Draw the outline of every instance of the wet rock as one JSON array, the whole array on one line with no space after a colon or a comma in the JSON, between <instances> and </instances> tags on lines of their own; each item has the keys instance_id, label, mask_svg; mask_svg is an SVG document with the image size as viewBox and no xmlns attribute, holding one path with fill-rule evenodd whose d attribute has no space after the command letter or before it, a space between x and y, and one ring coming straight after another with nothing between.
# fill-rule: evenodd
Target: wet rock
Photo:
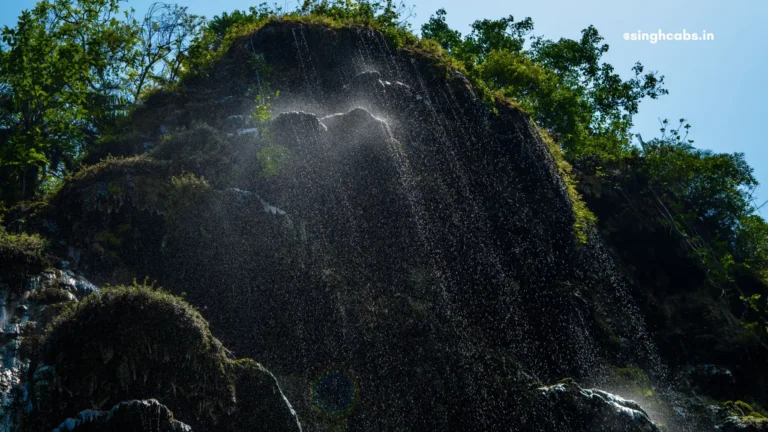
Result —
<instances>
[{"instance_id":1,"label":"wet rock","mask_svg":"<svg viewBox=\"0 0 768 432\"><path fill-rule=\"evenodd\" d=\"M425 109L424 99L422 95L416 94L410 86L399 81L391 81L385 78L377 71L366 71L357 75L347 84L343 88L341 95L341 104L353 106L365 103L368 107L384 113L394 113L398 111L412 112Z\"/></svg>"},{"instance_id":2,"label":"wet rock","mask_svg":"<svg viewBox=\"0 0 768 432\"><path fill-rule=\"evenodd\" d=\"M228 132L232 132L236 131L240 129L246 129L256 127L255 120L252 116L241 114L227 116L222 122L222 130Z\"/></svg>"},{"instance_id":3,"label":"wet rock","mask_svg":"<svg viewBox=\"0 0 768 432\"><path fill-rule=\"evenodd\" d=\"M752 406L742 401L728 401L719 405L717 413L719 418L717 430L723 432L759 432L768 431L768 419L761 413L754 410Z\"/></svg>"},{"instance_id":4,"label":"wet rock","mask_svg":"<svg viewBox=\"0 0 768 432\"><path fill-rule=\"evenodd\" d=\"M696 365L690 373L690 377L694 384L702 393L710 395L717 398L726 398L733 395L734 389L736 382L734 375L728 368L722 367L712 364Z\"/></svg>"},{"instance_id":5,"label":"wet rock","mask_svg":"<svg viewBox=\"0 0 768 432\"><path fill-rule=\"evenodd\" d=\"M134 400L121 402L108 411L86 410L81 412L74 418L67 418L53 432L193 432L189 426L175 419L170 410L155 399L148 400Z\"/></svg>"},{"instance_id":6,"label":"wet rock","mask_svg":"<svg viewBox=\"0 0 768 432\"><path fill-rule=\"evenodd\" d=\"M552 429L538 429L577 432L599 431L610 432L658 432L659 428L649 417L647 413L635 402L598 389L583 389L570 380L556 385L542 387L537 390L538 395L534 399L534 410L544 415L541 422L551 425Z\"/></svg>"},{"instance_id":7,"label":"wet rock","mask_svg":"<svg viewBox=\"0 0 768 432\"><path fill-rule=\"evenodd\" d=\"M358 74L352 79L350 83L344 86L343 90L346 92L365 92L373 90L383 90L384 86L381 73L374 70L365 71Z\"/></svg>"},{"instance_id":8,"label":"wet rock","mask_svg":"<svg viewBox=\"0 0 768 432\"><path fill-rule=\"evenodd\" d=\"M82 277L78 277L75 282L75 294L81 298L100 291L99 287L98 287Z\"/></svg>"},{"instance_id":9,"label":"wet rock","mask_svg":"<svg viewBox=\"0 0 768 432\"><path fill-rule=\"evenodd\" d=\"M312 153L313 154L322 149L318 135L326 131L326 127L321 123L316 115L304 112L285 112L279 114L271 121L270 126L275 142L286 147L293 152L297 152L303 155Z\"/></svg>"},{"instance_id":10,"label":"wet rock","mask_svg":"<svg viewBox=\"0 0 768 432\"><path fill-rule=\"evenodd\" d=\"M237 135L240 136L253 134L254 135L258 135L259 131L257 128L245 128L241 129L237 129Z\"/></svg>"},{"instance_id":11,"label":"wet rock","mask_svg":"<svg viewBox=\"0 0 768 432\"><path fill-rule=\"evenodd\" d=\"M29 297L29 300L37 303L43 305L77 301L77 297L72 292L56 288L43 288L34 291Z\"/></svg>"},{"instance_id":12,"label":"wet rock","mask_svg":"<svg viewBox=\"0 0 768 432\"><path fill-rule=\"evenodd\" d=\"M752 416L731 416L726 419L720 427L720 432L764 432L768 431L768 418Z\"/></svg>"}]
</instances>

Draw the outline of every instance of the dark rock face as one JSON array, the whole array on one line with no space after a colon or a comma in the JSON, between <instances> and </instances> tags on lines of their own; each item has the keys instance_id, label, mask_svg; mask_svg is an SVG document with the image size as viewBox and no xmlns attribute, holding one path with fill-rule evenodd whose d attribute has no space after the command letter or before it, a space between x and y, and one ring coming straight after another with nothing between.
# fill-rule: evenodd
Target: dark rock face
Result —
<instances>
[{"instance_id":1,"label":"dark rock face","mask_svg":"<svg viewBox=\"0 0 768 432\"><path fill-rule=\"evenodd\" d=\"M211 323L212 332L239 355L257 358L278 376L282 390L271 388L274 406L281 406L283 390L309 430L519 430L523 431L654 430L643 412L603 393L565 387L566 400L526 391L532 386L566 377L592 377L610 362L659 365L638 316L606 251L594 237L585 245L577 244L571 203L551 153L531 120L516 108L499 103L487 108L476 96L465 78L427 55L395 50L375 31L350 28L336 29L285 22L272 24L236 43L210 75L186 82L185 96L160 95L136 116L138 136L150 136L146 156L107 164L67 185L52 205L53 235L63 238L86 273L96 281L125 281L146 276L189 299ZM268 377L254 378L255 365L241 364L230 371L236 385L205 387L214 393L194 394L190 407L150 392L98 395L93 372L81 377L75 369L66 388L81 398L67 407L68 415L96 401L157 397L196 430L217 424L193 414L201 402L209 416L234 419L257 429L270 409L252 413L238 403L266 392ZM532 397L556 411L564 405L582 417L578 423L530 421ZM281 91L272 104L273 118L268 124L250 120L256 88ZM53 363L74 365L85 346L70 338L49 359ZM186 360L183 352L168 363L153 350L150 385L161 383L163 368ZM146 329L150 336L157 326L172 330L177 323L168 316ZM255 55L272 67L270 73L248 67ZM637 424L622 423L624 408L641 414ZM94 369L119 378L121 362ZM133 308L125 320L157 319ZM119 347L90 352L96 359ZM162 106L153 117L151 103ZM117 333L128 344L131 334Z\"/></svg>"},{"instance_id":2,"label":"dark rock face","mask_svg":"<svg viewBox=\"0 0 768 432\"><path fill-rule=\"evenodd\" d=\"M192 432L191 428L185 424L174 419L172 414L166 407L156 400L136 400L121 402L108 411L101 411L87 410L82 412L75 418L70 418L61 423L53 432Z\"/></svg>"}]
</instances>

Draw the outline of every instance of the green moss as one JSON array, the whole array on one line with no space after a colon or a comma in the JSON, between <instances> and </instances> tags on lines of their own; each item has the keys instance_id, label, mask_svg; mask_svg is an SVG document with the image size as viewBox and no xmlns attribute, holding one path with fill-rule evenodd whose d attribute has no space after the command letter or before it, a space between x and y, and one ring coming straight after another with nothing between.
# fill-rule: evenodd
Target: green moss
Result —
<instances>
[{"instance_id":1,"label":"green moss","mask_svg":"<svg viewBox=\"0 0 768 432\"><path fill-rule=\"evenodd\" d=\"M111 232L104 230L97 233L94 239L98 243L102 246L111 249L115 250L120 248L122 244L122 239L117 235Z\"/></svg>"},{"instance_id":2,"label":"green moss","mask_svg":"<svg viewBox=\"0 0 768 432\"><path fill-rule=\"evenodd\" d=\"M49 428L57 421L87 408L98 409L108 408L123 400L155 398L162 401L185 422L203 429L211 429L234 403L234 389L224 348L210 333L207 323L195 309L181 299L161 290L137 284L106 289L66 307L47 332L43 362L56 367L56 385L41 412L51 414L45 427Z\"/></svg>"},{"instance_id":3,"label":"green moss","mask_svg":"<svg viewBox=\"0 0 768 432\"><path fill-rule=\"evenodd\" d=\"M152 170L161 164L145 155L126 157L116 157L108 156L95 164L87 166L65 179L65 184L70 184L74 182L87 180L95 178L107 172L121 172L130 169L134 170L138 169L147 170ZM116 184L112 190L120 186Z\"/></svg>"},{"instance_id":4,"label":"green moss","mask_svg":"<svg viewBox=\"0 0 768 432\"><path fill-rule=\"evenodd\" d=\"M44 372L31 384L34 409L25 419L24 431L50 430L65 418L73 416L85 409L107 409L124 400L155 398L172 410L175 417L197 430L216 430L239 431L268 430L272 431L297 430L296 420L281 394L275 377L262 366L251 359L229 360L225 349L211 333L206 321L197 310L182 299L161 289L134 282L131 286L107 287L79 302L60 303L49 306L57 314L43 334L25 337L25 347L34 360L31 370ZM41 300L58 296L47 291L35 295Z\"/></svg>"},{"instance_id":5,"label":"green moss","mask_svg":"<svg viewBox=\"0 0 768 432\"><path fill-rule=\"evenodd\" d=\"M171 190L170 190L168 219L172 219L179 209L185 208L193 203L196 203L201 196L209 194L214 191L205 178L196 175L192 173L185 172L179 175L171 177Z\"/></svg>"},{"instance_id":6,"label":"green moss","mask_svg":"<svg viewBox=\"0 0 768 432\"><path fill-rule=\"evenodd\" d=\"M30 235L26 233L14 234L8 233L3 226L0 225L0 277L15 287L20 287L27 275L31 273L43 270L48 264L48 260L45 253L47 245L46 241L37 234Z\"/></svg>"},{"instance_id":7,"label":"green moss","mask_svg":"<svg viewBox=\"0 0 768 432\"><path fill-rule=\"evenodd\" d=\"M257 157L261 167L261 171L259 175L263 177L273 177L280 173L286 166L289 162L290 156L288 149L282 146L265 146L257 152Z\"/></svg>"},{"instance_id":8,"label":"green moss","mask_svg":"<svg viewBox=\"0 0 768 432\"><path fill-rule=\"evenodd\" d=\"M768 418L761 412L755 409L749 404L740 400L735 401L728 401L721 403L721 407L725 408L729 416L738 418L738 423L743 430L756 431L768 429Z\"/></svg>"},{"instance_id":9,"label":"green moss","mask_svg":"<svg viewBox=\"0 0 768 432\"><path fill-rule=\"evenodd\" d=\"M0 258L3 262L7 262L16 260L29 263L42 261L46 243L39 235L35 234L31 235L26 233L16 234L11 234L5 231L4 227L0 227Z\"/></svg>"},{"instance_id":10,"label":"green moss","mask_svg":"<svg viewBox=\"0 0 768 432\"><path fill-rule=\"evenodd\" d=\"M756 410L749 404L740 400L735 401L730 401L722 402L720 405L728 411L729 415L742 417L747 416L752 417L756 419L765 419L766 417L761 413Z\"/></svg>"},{"instance_id":11,"label":"green moss","mask_svg":"<svg viewBox=\"0 0 768 432\"><path fill-rule=\"evenodd\" d=\"M613 375L615 383L630 390L634 393L642 396L648 398L656 396L649 379L646 373L640 368L633 365L626 367L613 369Z\"/></svg>"},{"instance_id":12,"label":"green moss","mask_svg":"<svg viewBox=\"0 0 768 432\"><path fill-rule=\"evenodd\" d=\"M115 195L122 195L123 192L122 187L119 183L115 181L112 181L108 183L107 188L109 194L114 196Z\"/></svg>"},{"instance_id":13,"label":"green moss","mask_svg":"<svg viewBox=\"0 0 768 432\"><path fill-rule=\"evenodd\" d=\"M57 288L45 288L36 290L30 295L29 299L37 303L49 305L73 301L74 299L71 293Z\"/></svg>"},{"instance_id":14,"label":"green moss","mask_svg":"<svg viewBox=\"0 0 768 432\"><path fill-rule=\"evenodd\" d=\"M586 243L588 232L597 224L597 218L589 209L577 190L577 182L572 173L572 167L565 158L564 153L560 147L549 135L546 131L541 131L542 136L556 163L558 173L565 183L571 203L575 220L574 225L574 229L577 239L581 244Z\"/></svg>"},{"instance_id":15,"label":"green moss","mask_svg":"<svg viewBox=\"0 0 768 432\"><path fill-rule=\"evenodd\" d=\"M216 183L224 182L231 170L234 158L230 141L223 139L219 131L204 124L198 124L188 130L183 130L167 135L152 153L151 157L168 162L175 172L187 171L206 178Z\"/></svg>"}]
</instances>

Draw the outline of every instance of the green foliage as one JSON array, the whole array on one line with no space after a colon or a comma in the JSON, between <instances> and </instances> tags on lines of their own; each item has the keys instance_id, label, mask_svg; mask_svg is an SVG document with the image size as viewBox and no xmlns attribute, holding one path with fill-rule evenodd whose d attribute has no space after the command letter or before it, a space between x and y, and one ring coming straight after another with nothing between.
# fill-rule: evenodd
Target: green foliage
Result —
<instances>
[{"instance_id":1,"label":"green foliage","mask_svg":"<svg viewBox=\"0 0 768 432\"><path fill-rule=\"evenodd\" d=\"M22 12L15 27L3 27L0 48L0 186L0 200L11 203L53 190L65 175L77 168L84 155L102 135L112 129L146 90L175 81L178 76L192 37L202 23L201 18L186 13L186 8L155 4L140 23L134 19L131 11L120 9L120 0L40 0L32 10Z\"/></svg>"},{"instance_id":2,"label":"green foliage","mask_svg":"<svg viewBox=\"0 0 768 432\"><path fill-rule=\"evenodd\" d=\"M183 63L186 58L195 38L201 30L205 22L203 17L187 13L187 7L157 2L151 5L140 25L140 33L137 44L134 48L134 61L128 65L129 69L127 76L130 82L129 88L135 101L143 96L156 89L176 82L182 71Z\"/></svg>"},{"instance_id":3,"label":"green foliage","mask_svg":"<svg viewBox=\"0 0 768 432\"><path fill-rule=\"evenodd\" d=\"M188 171L205 177L215 183L226 177L231 167L231 162L236 155L232 154L231 142L223 138L220 132L203 124L171 134L166 135L151 156L166 161L174 168L175 172Z\"/></svg>"},{"instance_id":4,"label":"green foliage","mask_svg":"<svg viewBox=\"0 0 768 432\"><path fill-rule=\"evenodd\" d=\"M24 260L31 261L42 259L45 246L45 242L37 235L30 235L26 233L16 234L11 234L6 231L4 227L0 226L0 256L2 256L4 261L13 257L23 257Z\"/></svg>"},{"instance_id":5,"label":"green foliage","mask_svg":"<svg viewBox=\"0 0 768 432\"><path fill-rule=\"evenodd\" d=\"M764 340L768 341L768 304L765 300L761 302L762 294L752 294L750 295L742 295L738 297L743 302L744 308L741 318L741 322L742 326Z\"/></svg>"},{"instance_id":6,"label":"green foliage","mask_svg":"<svg viewBox=\"0 0 768 432\"><path fill-rule=\"evenodd\" d=\"M269 141L269 123L272 118L272 96L265 82L260 90L260 93L256 95L256 106L252 115L252 117L256 122L259 131L262 137L265 141ZM274 94L274 98L278 98L280 93L278 89Z\"/></svg>"},{"instance_id":7,"label":"green foliage","mask_svg":"<svg viewBox=\"0 0 768 432\"><path fill-rule=\"evenodd\" d=\"M717 286L727 286L732 280L731 275L733 267L737 265L753 269L756 274L764 275L768 242L768 228L765 223L756 213L757 209L753 204L752 193L757 185L752 169L740 153L720 154L694 148L686 133L690 126L681 118L679 126L670 130L666 119L662 123L662 137L646 142L641 141L642 149L626 159L633 165L631 175L645 182L645 189L652 199L660 220L682 239L691 256L707 269L709 279Z\"/></svg>"},{"instance_id":8,"label":"green foliage","mask_svg":"<svg viewBox=\"0 0 768 432\"><path fill-rule=\"evenodd\" d=\"M471 78L481 82L491 90L518 101L534 118L539 125L550 131L557 141L568 153L569 157L594 153L614 157L629 149L631 118L638 110L639 102L646 97L655 98L668 92L662 88L663 78L654 73L643 74L643 66L639 63L632 69L636 76L626 81L622 80L610 64L599 62L608 49L594 26L583 30L581 40L563 39L552 41L539 36L528 37L533 30L533 21L529 18L516 22L512 16L496 20L481 20L473 23L471 33L462 38L460 33L449 28L445 20L446 12L442 8L422 28L422 37L435 40L451 55L461 62ZM526 47L526 39L533 41Z\"/></svg>"},{"instance_id":9,"label":"green foliage","mask_svg":"<svg viewBox=\"0 0 768 432\"><path fill-rule=\"evenodd\" d=\"M290 154L289 154L288 149L282 146L269 145L264 147L257 152L257 157L262 169L259 175L263 177L272 177L277 175L286 165L289 161Z\"/></svg>"},{"instance_id":10,"label":"green foliage","mask_svg":"<svg viewBox=\"0 0 768 432\"><path fill-rule=\"evenodd\" d=\"M718 311L717 316L739 316L745 330L726 324L713 324L726 335L733 335L733 345L748 345L760 338L764 343L768 342L767 324L763 301L768 293L766 282L766 252L768 245L768 232L765 221L759 216L752 195L756 182L743 154L720 154L694 148L686 133L688 126L682 118L678 126L670 129L668 121L662 121L662 136L650 141L640 140L641 146L618 158L582 157L574 161L579 174L580 190L599 219L600 230L621 255L627 267L636 269L631 274L645 284L650 296L669 296L671 292L687 292L686 308ZM697 308L695 299L708 299ZM666 284L671 280L676 280L674 287Z\"/></svg>"},{"instance_id":11,"label":"green foliage","mask_svg":"<svg viewBox=\"0 0 768 432\"><path fill-rule=\"evenodd\" d=\"M76 165L76 160L93 137L94 129L98 129L124 108L124 98L120 91L122 84L120 65L137 36L131 26L115 17L119 12L118 0L67 0L54 2L40 1L32 11L23 11L15 28L6 27L2 30L3 46L0 52L0 84L8 96L0 108L0 127L13 131L5 138L0 163L8 189L3 191L3 200L27 198L36 194L38 185L49 175L61 176Z\"/></svg>"},{"instance_id":12,"label":"green foliage","mask_svg":"<svg viewBox=\"0 0 768 432\"><path fill-rule=\"evenodd\" d=\"M79 182L95 178L107 172L113 171L132 170L141 169L150 171L161 166L161 163L145 155L128 157L115 157L109 156L95 164L86 166L64 178L64 184L70 184L75 182ZM117 193L119 185L115 184L112 188L112 192Z\"/></svg>"},{"instance_id":13,"label":"green foliage","mask_svg":"<svg viewBox=\"0 0 768 432\"><path fill-rule=\"evenodd\" d=\"M595 224L597 220L595 216L588 207L577 190L577 182L572 173L572 166L566 160L562 150L547 133L543 132L542 135L557 165L558 171L565 184L570 197L575 220L574 229L578 242L583 244L587 242L587 236L588 232Z\"/></svg>"},{"instance_id":14,"label":"green foliage","mask_svg":"<svg viewBox=\"0 0 768 432\"><path fill-rule=\"evenodd\" d=\"M204 177L199 177L192 173L185 172L179 175L171 177L171 184L177 192L184 195L191 194L196 194L211 190L210 186Z\"/></svg>"},{"instance_id":15,"label":"green foliage","mask_svg":"<svg viewBox=\"0 0 768 432\"><path fill-rule=\"evenodd\" d=\"M44 269L48 265L48 260L45 253L47 244L46 241L36 234L31 235L26 233L14 234L7 232L4 226L0 225L0 277L9 283L13 285L14 288L21 287L26 277L30 274Z\"/></svg>"},{"instance_id":16,"label":"green foliage","mask_svg":"<svg viewBox=\"0 0 768 432\"><path fill-rule=\"evenodd\" d=\"M175 217L181 210L186 208L194 203L198 203L200 197L210 194L213 190L204 177L200 177L188 172L184 172L180 175L171 177L170 184L171 188L167 205L168 209L167 220L172 223Z\"/></svg>"},{"instance_id":17,"label":"green foliage","mask_svg":"<svg viewBox=\"0 0 768 432\"><path fill-rule=\"evenodd\" d=\"M407 10L404 4L397 4L390 0L383 3L364 0L359 1L347 0L306 0L295 9L288 11L279 6L270 6L266 3L262 3L257 7L250 7L248 12L237 10L214 17L196 38L183 67L189 76L208 74L215 62L223 57L234 41L253 33L271 21L294 21L309 24L321 24L336 28L347 26L367 26L381 31L389 42L398 47L415 44L417 39L410 30L410 25L407 21L411 14L404 15Z\"/></svg>"}]
</instances>

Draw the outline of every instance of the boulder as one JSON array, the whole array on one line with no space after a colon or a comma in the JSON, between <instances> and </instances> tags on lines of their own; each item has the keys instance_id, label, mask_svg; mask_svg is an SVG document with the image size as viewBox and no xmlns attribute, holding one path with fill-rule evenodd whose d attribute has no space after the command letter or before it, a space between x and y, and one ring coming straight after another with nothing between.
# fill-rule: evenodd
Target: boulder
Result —
<instances>
[{"instance_id":1,"label":"boulder","mask_svg":"<svg viewBox=\"0 0 768 432\"><path fill-rule=\"evenodd\" d=\"M66 419L53 432L193 432L189 426L175 419L171 411L155 399L148 400L135 400L120 402L108 411L84 410L75 417Z\"/></svg>"},{"instance_id":2,"label":"boulder","mask_svg":"<svg viewBox=\"0 0 768 432\"><path fill-rule=\"evenodd\" d=\"M649 417L647 413L635 402L599 389L584 389L574 382L568 380L558 384L538 388L533 399L533 411L542 414L542 418L533 420L537 423L545 423L551 427L537 430L553 430L575 432L601 431L606 432L659 432L659 428Z\"/></svg>"}]
</instances>

